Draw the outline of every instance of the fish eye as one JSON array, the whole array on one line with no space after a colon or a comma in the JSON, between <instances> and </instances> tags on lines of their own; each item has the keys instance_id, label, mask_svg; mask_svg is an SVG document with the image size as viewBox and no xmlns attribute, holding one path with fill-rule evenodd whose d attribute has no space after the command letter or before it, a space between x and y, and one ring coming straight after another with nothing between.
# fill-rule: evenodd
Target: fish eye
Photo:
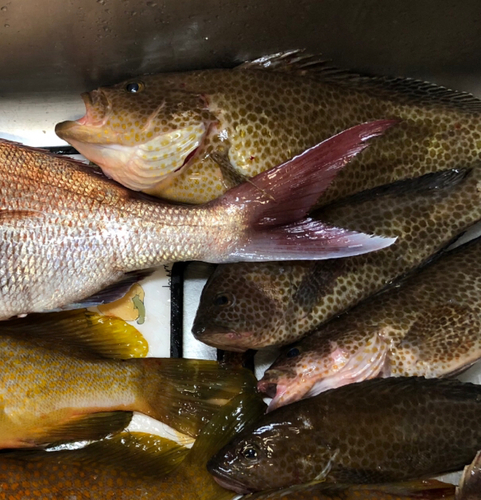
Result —
<instances>
[{"instance_id":1,"label":"fish eye","mask_svg":"<svg viewBox=\"0 0 481 500\"><path fill-rule=\"evenodd\" d=\"M130 82L125 85L125 90L130 93L137 93L141 92L144 88L145 87L143 83L144 82Z\"/></svg>"},{"instance_id":2,"label":"fish eye","mask_svg":"<svg viewBox=\"0 0 481 500\"><path fill-rule=\"evenodd\" d=\"M252 445L248 445L243 448L241 452L243 457L248 460L251 461L257 460L259 457L259 453L256 447Z\"/></svg>"},{"instance_id":3,"label":"fish eye","mask_svg":"<svg viewBox=\"0 0 481 500\"><path fill-rule=\"evenodd\" d=\"M230 306L233 302L232 298L229 296L225 294L218 294L214 299L214 305L222 307L226 306Z\"/></svg>"},{"instance_id":4,"label":"fish eye","mask_svg":"<svg viewBox=\"0 0 481 500\"><path fill-rule=\"evenodd\" d=\"M293 347L287 351L286 356L287 358L291 358L294 357L299 356L300 352L300 351L297 347Z\"/></svg>"}]
</instances>

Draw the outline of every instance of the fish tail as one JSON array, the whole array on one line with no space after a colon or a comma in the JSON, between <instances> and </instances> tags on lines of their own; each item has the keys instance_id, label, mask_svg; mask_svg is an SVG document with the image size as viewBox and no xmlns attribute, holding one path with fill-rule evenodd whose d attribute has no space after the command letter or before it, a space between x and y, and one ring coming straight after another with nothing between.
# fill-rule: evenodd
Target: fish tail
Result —
<instances>
[{"instance_id":1,"label":"fish tail","mask_svg":"<svg viewBox=\"0 0 481 500\"><path fill-rule=\"evenodd\" d=\"M342 167L368 146L369 140L382 134L396 123L396 120L381 120L355 126L323 142L279 166L258 175L250 180L228 191L217 203L227 206L237 205L242 207L248 227L245 237L223 262L243 260L248 261L258 261L304 259L322 259L342 257L362 254L389 246L394 242L396 238L384 238L330 226L322 222L305 217L316 203L321 193L325 191Z\"/></svg>"},{"instance_id":2,"label":"fish tail","mask_svg":"<svg viewBox=\"0 0 481 500\"><path fill-rule=\"evenodd\" d=\"M227 368L214 361L170 358L164 359L149 359L135 360L143 366L143 376L140 381L142 396L147 407L145 413L169 425L180 432L193 436L197 436L205 425L221 407L244 390L254 391L256 380L251 372L243 368Z\"/></svg>"}]
</instances>

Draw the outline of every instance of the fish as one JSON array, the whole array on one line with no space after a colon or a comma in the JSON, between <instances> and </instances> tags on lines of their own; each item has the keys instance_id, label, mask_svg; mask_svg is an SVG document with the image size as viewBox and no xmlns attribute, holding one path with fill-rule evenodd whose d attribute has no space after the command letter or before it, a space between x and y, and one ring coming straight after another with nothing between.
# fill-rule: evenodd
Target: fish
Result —
<instances>
[{"instance_id":1,"label":"fish","mask_svg":"<svg viewBox=\"0 0 481 500\"><path fill-rule=\"evenodd\" d=\"M289 51L259 58L232 69L216 69L140 76L81 95L86 107L86 116L76 121L65 121L56 125L55 132L111 177L130 188L172 200L189 203L203 203L218 197L233 185L287 160L333 135L362 122L390 118L402 119L400 126L393 129L341 173L319 202L323 205L363 190L436 171L470 166L480 159L481 140L481 101L469 94L450 90L430 83L404 78L361 76L347 71L335 70L317 57L298 51Z\"/></svg>"},{"instance_id":2,"label":"fish","mask_svg":"<svg viewBox=\"0 0 481 500\"><path fill-rule=\"evenodd\" d=\"M398 238L392 246L374 253L337 260L326 260L318 263L297 261L260 263L219 264L208 280L202 292L192 331L198 340L220 349L235 351L287 345L296 342L313 330L373 294L379 292L431 260L481 218L481 171L479 165L470 169L456 169L429 174L360 193L336 202L314 213L313 217L343 227Z\"/></svg>"},{"instance_id":3,"label":"fish","mask_svg":"<svg viewBox=\"0 0 481 500\"><path fill-rule=\"evenodd\" d=\"M290 488L259 493L245 496L244 500L462 500L462 498L455 498L455 489L454 485L434 480L412 482L395 484L363 485L326 484L322 482L315 482L311 484L294 486Z\"/></svg>"},{"instance_id":4,"label":"fish","mask_svg":"<svg viewBox=\"0 0 481 500\"><path fill-rule=\"evenodd\" d=\"M368 380L328 391L312 398L299 401L272 411L241 432L208 461L207 468L221 486L240 493L256 492L272 488L283 488L312 481L324 481L328 483L363 484L392 483L414 480L460 470L474 459L481 446L481 430L478 424L481 417L481 386L447 379L388 378Z\"/></svg>"},{"instance_id":5,"label":"fish","mask_svg":"<svg viewBox=\"0 0 481 500\"><path fill-rule=\"evenodd\" d=\"M265 405L255 393L246 391L223 407L206 426L195 442L190 451L169 440L140 433L124 434L95 443L79 450L16 452L0 454L0 478L2 496L7 500L39 496L46 500L64 500L68 498L87 498L94 500L113 498L120 500L145 499L168 500L232 500L235 496L233 492L221 488L206 470L205 465L209 457L246 425L260 416L265 409Z\"/></svg>"},{"instance_id":6,"label":"fish","mask_svg":"<svg viewBox=\"0 0 481 500\"><path fill-rule=\"evenodd\" d=\"M259 390L273 396L269 410L344 385L376 377L403 376L422 376L428 378L456 375L469 367L481 358L481 265L479 257L481 253L481 236L447 253L428 266L404 280L401 286L393 287L365 301L347 313L319 328L296 343L286 348L266 372L258 385Z\"/></svg>"},{"instance_id":7,"label":"fish","mask_svg":"<svg viewBox=\"0 0 481 500\"><path fill-rule=\"evenodd\" d=\"M123 296L138 279L149 274L157 266L176 261L199 260L218 262L296 258L309 259L337 257L371 251L394 243L392 238L373 237L331 227L305 217L311 206L339 169L368 145L368 140L381 134L396 123L389 121L362 124L342 133L277 167L234 188L217 200L201 206L171 205L129 190L75 160L57 157L46 152L1 140L0 145L0 300L0 319L31 313L92 306L114 301Z\"/></svg>"},{"instance_id":8,"label":"fish","mask_svg":"<svg viewBox=\"0 0 481 500\"><path fill-rule=\"evenodd\" d=\"M456 500L481 500L481 450L476 456L472 463L464 469L459 486L456 490Z\"/></svg>"},{"instance_id":9,"label":"fish","mask_svg":"<svg viewBox=\"0 0 481 500\"><path fill-rule=\"evenodd\" d=\"M137 337L124 336L123 344L115 337L116 331L110 328L110 319L101 327L93 325L92 333L102 330L103 336L79 335L75 319L71 332L66 313L52 313L63 315L57 327L40 330L39 324L30 325L37 319L34 315L15 321L12 328L7 320L1 324L0 335L0 448L30 448L51 446L57 443L97 439L119 432L128 426L134 411L154 418L185 434L196 436L220 407L235 397L245 388L256 384L252 373L244 368L225 367L214 361L187 359L131 358L139 353ZM47 327L53 321L44 321L43 328Z\"/></svg>"}]
</instances>

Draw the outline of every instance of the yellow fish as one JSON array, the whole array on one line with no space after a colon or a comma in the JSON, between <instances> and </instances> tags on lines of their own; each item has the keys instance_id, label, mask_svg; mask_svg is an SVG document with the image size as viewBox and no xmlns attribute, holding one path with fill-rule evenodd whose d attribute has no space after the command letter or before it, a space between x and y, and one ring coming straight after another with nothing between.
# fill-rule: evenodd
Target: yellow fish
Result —
<instances>
[{"instance_id":1,"label":"yellow fish","mask_svg":"<svg viewBox=\"0 0 481 500\"><path fill-rule=\"evenodd\" d=\"M90 160L100 166L106 174L128 187L172 200L193 203L203 203L219 196L234 184L283 162L335 134L358 123L389 118L402 119L403 125L394 129L342 172L322 199L323 203L357 192L396 181L450 168L468 167L481 157L481 101L468 94L449 90L432 84L401 78L370 78L334 70L314 57L291 51L261 58L230 69L217 69L142 76L83 94L87 114L78 121L67 121L56 125L56 132Z\"/></svg>"}]
</instances>

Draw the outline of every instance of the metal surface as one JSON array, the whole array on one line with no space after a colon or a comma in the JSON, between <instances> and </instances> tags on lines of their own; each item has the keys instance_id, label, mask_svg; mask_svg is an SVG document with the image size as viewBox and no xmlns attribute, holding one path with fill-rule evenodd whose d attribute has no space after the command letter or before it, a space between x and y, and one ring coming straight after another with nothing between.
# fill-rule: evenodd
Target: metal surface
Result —
<instances>
[{"instance_id":1,"label":"metal surface","mask_svg":"<svg viewBox=\"0 0 481 500\"><path fill-rule=\"evenodd\" d=\"M0 97L49 91L76 92L143 73L223 66L231 66L233 62L285 49L302 48L321 53L342 66L364 71L420 77L444 74L449 82L452 75L477 76L479 71L481 5L477 0L466 0L462 3L445 0L406 0L399 2L380 0L82 0L5 0L0 6L0 84Z\"/></svg>"},{"instance_id":2,"label":"metal surface","mask_svg":"<svg viewBox=\"0 0 481 500\"><path fill-rule=\"evenodd\" d=\"M412 77L429 80L449 87L472 92L481 97L481 2L477 0L404 0L400 2L385 0L37 0L5 0L0 8L0 136L35 146L58 146L64 144L54 133L55 122L82 117L85 108L78 93L142 74L219 67L231 67L244 60L288 49L303 48L310 52L322 54L336 66L365 73ZM175 326L177 343L183 320L184 344L173 345L172 354L216 359L215 349L199 344L189 333L204 281L209 272L205 267L196 264L186 268L184 286L176 274L176 294L184 296L182 316ZM146 284L146 307L148 318L142 329L151 344L151 354L169 355L169 317L168 278L160 272ZM480 381L481 365L464 374L471 380ZM258 364L266 366L270 354L257 355ZM139 428L147 430L143 421Z\"/></svg>"}]
</instances>

